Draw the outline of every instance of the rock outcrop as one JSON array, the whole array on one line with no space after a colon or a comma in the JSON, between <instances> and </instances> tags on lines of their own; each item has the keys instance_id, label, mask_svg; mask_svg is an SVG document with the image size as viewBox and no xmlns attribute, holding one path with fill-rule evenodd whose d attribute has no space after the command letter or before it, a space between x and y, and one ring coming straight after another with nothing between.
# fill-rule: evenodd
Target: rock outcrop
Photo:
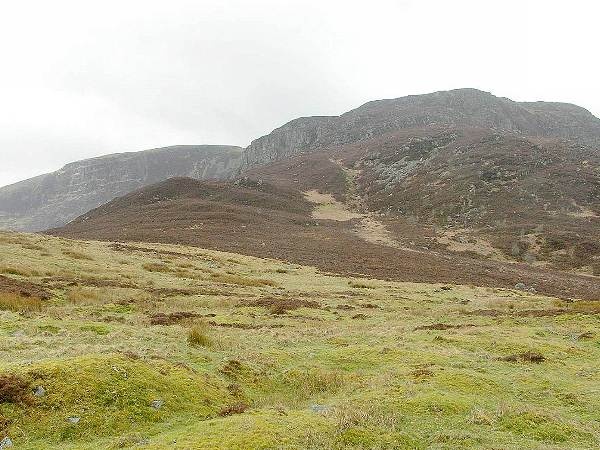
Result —
<instances>
[{"instance_id":1,"label":"rock outcrop","mask_svg":"<svg viewBox=\"0 0 600 450\"><path fill-rule=\"evenodd\" d=\"M600 147L600 120L583 108L571 104L542 102L520 103L474 89L457 89L395 99L372 101L340 116L300 118L285 124L268 135L254 140L244 152L242 170L313 150L365 140L398 130L431 126L472 127L490 129L500 133L566 139Z\"/></svg>"},{"instance_id":2,"label":"rock outcrop","mask_svg":"<svg viewBox=\"0 0 600 450\"><path fill-rule=\"evenodd\" d=\"M226 179L237 173L240 163L242 148L230 146L190 146L168 147L137 152L114 154L80 161L68 164L58 171L33 178L0 188L0 228L27 231L38 231L62 225L89 210L136 189L173 177L183 176L198 179Z\"/></svg>"}]
</instances>

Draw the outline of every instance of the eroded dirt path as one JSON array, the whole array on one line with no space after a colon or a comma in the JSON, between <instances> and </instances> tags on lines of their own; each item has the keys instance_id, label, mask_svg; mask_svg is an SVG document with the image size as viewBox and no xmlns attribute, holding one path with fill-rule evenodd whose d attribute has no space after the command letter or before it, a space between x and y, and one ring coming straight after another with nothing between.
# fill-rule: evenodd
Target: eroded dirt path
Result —
<instances>
[{"instance_id":1,"label":"eroded dirt path","mask_svg":"<svg viewBox=\"0 0 600 450\"><path fill-rule=\"evenodd\" d=\"M306 199L316 205L312 213L312 217L316 219L342 221L347 221L364 216L361 214L350 211L345 204L335 199L332 194L322 193L315 190L311 190L303 193Z\"/></svg>"},{"instance_id":2,"label":"eroded dirt path","mask_svg":"<svg viewBox=\"0 0 600 450\"><path fill-rule=\"evenodd\" d=\"M393 237L391 233L383 223L377 219L375 214L371 213L360 213L355 211L365 210L363 201L358 192L356 179L360 174L360 170L346 168L340 160L330 160L339 166L346 176L346 195L347 199L346 204L337 200L330 194L321 193L315 190L305 191L304 195L307 200L316 205L311 216L316 219L343 221L349 221L355 219L360 219L354 227L354 232L361 238L367 242L386 246L399 249L412 250L408 248L404 247L397 241Z\"/></svg>"}]
</instances>

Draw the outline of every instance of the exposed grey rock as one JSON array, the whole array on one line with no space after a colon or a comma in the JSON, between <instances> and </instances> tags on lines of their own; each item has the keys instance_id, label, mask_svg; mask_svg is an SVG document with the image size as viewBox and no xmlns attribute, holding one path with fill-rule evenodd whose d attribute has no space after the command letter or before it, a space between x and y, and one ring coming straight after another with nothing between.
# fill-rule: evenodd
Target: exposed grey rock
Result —
<instances>
[{"instance_id":1,"label":"exposed grey rock","mask_svg":"<svg viewBox=\"0 0 600 450\"><path fill-rule=\"evenodd\" d=\"M113 199L139 188L174 177L189 177L197 179L226 179L238 172L242 148L227 146L175 146L138 152L114 154L80 161L68 164L58 171L0 188L0 229L10 229L22 231L39 231L63 225L76 217Z\"/></svg>"},{"instance_id":2,"label":"exposed grey rock","mask_svg":"<svg viewBox=\"0 0 600 450\"><path fill-rule=\"evenodd\" d=\"M527 290L527 286L523 283L521 282L514 285L515 289L520 290Z\"/></svg>"},{"instance_id":3,"label":"exposed grey rock","mask_svg":"<svg viewBox=\"0 0 600 450\"><path fill-rule=\"evenodd\" d=\"M242 169L264 164L291 156L331 146L355 142L407 128L430 126L456 126L479 127L521 135L561 138L578 141L590 145L600 145L600 120L583 108L571 104L540 102L519 103L506 98L499 98L489 93L473 89L457 89L394 99L373 101L339 116L309 117L296 119L276 129L268 135L254 140L243 154Z\"/></svg>"},{"instance_id":4,"label":"exposed grey rock","mask_svg":"<svg viewBox=\"0 0 600 450\"><path fill-rule=\"evenodd\" d=\"M79 423L80 419L80 417L76 416L72 416L67 418L67 421L72 424L76 424Z\"/></svg>"},{"instance_id":5,"label":"exposed grey rock","mask_svg":"<svg viewBox=\"0 0 600 450\"><path fill-rule=\"evenodd\" d=\"M0 443L0 450L2 450L8 448L13 447L13 443L11 439L7 436L1 440Z\"/></svg>"},{"instance_id":6,"label":"exposed grey rock","mask_svg":"<svg viewBox=\"0 0 600 450\"><path fill-rule=\"evenodd\" d=\"M33 395L37 397L41 397L45 396L46 392L46 391L43 386L40 385L35 388L33 392Z\"/></svg>"},{"instance_id":7,"label":"exposed grey rock","mask_svg":"<svg viewBox=\"0 0 600 450\"><path fill-rule=\"evenodd\" d=\"M330 409L330 407L325 405L315 404L314 404L309 407L309 408L312 412L320 414L323 414L329 411Z\"/></svg>"},{"instance_id":8,"label":"exposed grey rock","mask_svg":"<svg viewBox=\"0 0 600 450\"><path fill-rule=\"evenodd\" d=\"M150 405L151 407L158 410L159 409L163 406L164 402L163 400L157 399L155 400L153 400Z\"/></svg>"}]
</instances>

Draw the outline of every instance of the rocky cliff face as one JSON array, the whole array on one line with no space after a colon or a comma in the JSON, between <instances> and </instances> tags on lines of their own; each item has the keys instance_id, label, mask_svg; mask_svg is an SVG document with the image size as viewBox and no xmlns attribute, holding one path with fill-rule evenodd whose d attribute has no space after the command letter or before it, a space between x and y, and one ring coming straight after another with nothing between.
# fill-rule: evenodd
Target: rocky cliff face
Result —
<instances>
[{"instance_id":1,"label":"rocky cliff face","mask_svg":"<svg viewBox=\"0 0 600 450\"><path fill-rule=\"evenodd\" d=\"M252 142L243 154L243 169L279 160L289 156L321 148L361 141L399 130L431 126L474 127L489 129L499 132L520 135L569 139L593 146L600 146L600 120L583 108L570 104L540 102L530 103L520 103L504 98L496 97L489 93L473 89L459 89L388 100L373 101L340 116L303 118L295 120Z\"/></svg>"},{"instance_id":2,"label":"rocky cliff face","mask_svg":"<svg viewBox=\"0 0 600 450\"><path fill-rule=\"evenodd\" d=\"M189 177L197 179L227 179L238 171L242 151L240 147L224 146L175 146L138 152L115 154L74 162L53 173L43 175L8 186L0 188L0 228L28 231L38 231L62 225L89 210L138 188L173 177Z\"/></svg>"}]
</instances>

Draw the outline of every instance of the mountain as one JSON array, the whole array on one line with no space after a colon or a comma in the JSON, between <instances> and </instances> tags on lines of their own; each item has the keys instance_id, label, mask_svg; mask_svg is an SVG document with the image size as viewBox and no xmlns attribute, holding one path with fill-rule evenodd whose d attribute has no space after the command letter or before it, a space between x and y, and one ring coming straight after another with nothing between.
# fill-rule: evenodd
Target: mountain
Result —
<instances>
[{"instance_id":1,"label":"mountain","mask_svg":"<svg viewBox=\"0 0 600 450\"><path fill-rule=\"evenodd\" d=\"M190 245L288 261L315 266L326 272L417 282L440 282L514 288L520 284L554 296L586 298L599 298L600 284L594 278L519 264L472 258L428 248L409 248L399 245L378 228L377 218L366 215L352 214L343 204L328 197L324 199L315 190L307 195L297 189L247 178L226 182L208 182L184 178L174 178L146 187L114 200L81 216L65 226L46 233L69 238L128 242L155 242ZM412 229L412 236L427 234L422 227Z\"/></svg>"},{"instance_id":2,"label":"mountain","mask_svg":"<svg viewBox=\"0 0 600 450\"><path fill-rule=\"evenodd\" d=\"M394 131L434 126L475 127L493 130L500 133L566 139L598 147L600 143L600 120L583 108L570 104L539 102L519 103L474 89L459 89L422 95L414 95L396 99L372 101L339 116L297 118L270 133L252 142L243 154L243 167L247 168L279 160L296 154L372 138Z\"/></svg>"},{"instance_id":3,"label":"mountain","mask_svg":"<svg viewBox=\"0 0 600 450\"><path fill-rule=\"evenodd\" d=\"M429 126L398 131L344 145L339 145L246 170L246 176L305 192L314 189L332 195L355 211L372 215L404 246L417 245L501 260L519 261L600 275L600 153L596 147L559 139L531 137L478 128Z\"/></svg>"},{"instance_id":4,"label":"mountain","mask_svg":"<svg viewBox=\"0 0 600 450\"><path fill-rule=\"evenodd\" d=\"M508 136L569 141L565 152L575 144L597 150L600 146L600 120L584 109L574 105L547 102L519 103L474 89L459 89L423 95L417 95L388 100L373 101L340 116L299 118L254 141L242 152L238 147L216 146L180 146L135 153L116 154L73 163L56 172L27 180L0 189L0 227L27 231L39 230L64 224L88 210L137 188L175 176L187 176L200 179L226 179L250 169L302 154L353 143L369 141L375 143L376 138L404 130L478 128L488 130L497 136Z\"/></svg>"},{"instance_id":5,"label":"mountain","mask_svg":"<svg viewBox=\"0 0 600 450\"><path fill-rule=\"evenodd\" d=\"M0 229L4 228L29 231L38 231L64 224L85 212L119 196L141 187L175 176L184 176L201 179L228 178L238 169L242 148L230 146L202 146L182 145L135 152L114 154L84 160L68 164L58 171L33 178L0 188Z\"/></svg>"},{"instance_id":6,"label":"mountain","mask_svg":"<svg viewBox=\"0 0 600 450\"><path fill-rule=\"evenodd\" d=\"M600 120L584 109L574 105L542 102L521 103L470 88L368 103L341 116L299 118L252 142L246 150L234 149L218 173L187 174L189 159L176 166L173 159L177 152L166 152L162 167L177 166L180 170L161 171L156 177L135 177L137 185L127 184L119 190L102 188L102 199L98 191L107 175L101 171L90 185L72 183L62 187L63 196L35 214L53 219L45 222L48 226L59 226L75 215L134 189L173 176L228 179L237 176L240 183L266 183L274 189L289 192L305 202L303 217L291 219L280 210L271 210L253 233L228 234L227 240L240 239L244 242L211 243L190 235L181 242L211 244L215 248L250 251L265 240L278 245L269 256L286 255L288 241L304 235L291 224L306 226L307 219L321 219L319 227L341 227L353 234L347 245L355 245L354 238L386 249L378 249L392 259L398 250L428 251L507 263L524 262L533 266L599 275L600 267ZM77 237L93 238L103 229L102 238L146 239L145 235L116 233L117 218L110 213L115 204L108 204L102 215L87 216L93 221L66 227L68 234L77 230ZM220 217L212 234L230 226L236 228L243 215L252 212L237 205L235 211ZM160 211L169 213L181 208L174 217L191 227L184 217L196 217L179 202L166 204ZM159 222L164 233L178 233L177 225L148 215L149 224ZM260 227L275 227L279 219L286 221L279 236L272 236ZM119 225L127 229L131 217L122 203L117 203L125 222ZM157 198L172 199L170 193L161 193L168 185L153 186ZM305 249L295 248L290 254L302 262L314 263L310 257L298 257ZM219 185L225 200L232 193L228 184ZM71 216L59 214L68 198ZM76 203L93 192L94 202ZM342 248L331 251L341 257L347 257ZM141 162L137 171L144 171L148 161ZM208 208L219 209L213 198ZM334 239L329 234L314 241ZM411 272L405 266L399 272ZM129 179L127 168L122 176ZM147 238L157 238L148 231Z\"/></svg>"},{"instance_id":7,"label":"mountain","mask_svg":"<svg viewBox=\"0 0 600 450\"><path fill-rule=\"evenodd\" d=\"M371 102L338 117L317 117L296 119L253 142L243 155L244 175L296 189L304 192L315 189L348 204L355 212L374 214L394 240L405 246L417 245L497 260L520 261L590 274L600 275L600 120L584 109L574 105L542 102L519 103L471 88ZM414 231L414 224L431 232Z\"/></svg>"}]
</instances>

